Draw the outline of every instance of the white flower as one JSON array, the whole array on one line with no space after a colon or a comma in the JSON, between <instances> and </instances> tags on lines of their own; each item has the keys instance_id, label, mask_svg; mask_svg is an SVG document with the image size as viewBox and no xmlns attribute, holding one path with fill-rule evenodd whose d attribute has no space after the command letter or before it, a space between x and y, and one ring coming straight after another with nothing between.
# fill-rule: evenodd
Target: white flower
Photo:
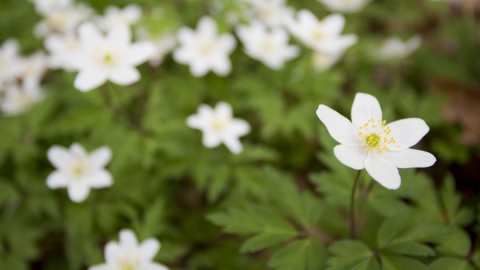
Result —
<instances>
[{"instance_id":1,"label":"white flower","mask_svg":"<svg viewBox=\"0 0 480 270\"><path fill-rule=\"evenodd\" d=\"M218 102L214 110L209 105L201 104L196 115L192 115L188 117L186 122L189 127L203 131L203 145L208 148L212 148L216 147L222 143L233 153L237 154L243 151L243 147L239 139L239 137L246 135L250 132L250 125L245 120L233 118L232 109L228 103L224 102Z\"/></svg>"},{"instance_id":2,"label":"white flower","mask_svg":"<svg viewBox=\"0 0 480 270\"><path fill-rule=\"evenodd\" d=\"M48 66L48 58L43 52L39 51L23 59L22 60L22 67L20 77L23 81L24 85L27 87L34 87L40 84L42 77L46 71Z\"/></svg>"},{"instance_id":3,"label":"white flower","mask_svg":"<svg viewBox=\"0 0 480 270\"><path fill-rule=\"evenodd\" d=\"M287 19L293 16L294 10L286 6L286 0L242 0L251 6L252 10L252 16L256 19L263 21L266 25L271 26L284 26Z\"/></svg>"},{"instance_id":4,"label":"white flower","mask_svg":"<svg viewBox=\"0 0 480 270\"><path fill-rule=\"evenodd\" d=\"M436 158L431 154L424 151L409 149L420 141L420 139L428 133L429 128L423 120L418 118L411 118L400 120L387 124L385 120L382 121L382 111L377 99L369 94L357 93L352 108L352 122L332 109L324 105L320 105L316 113L319 118L325 125L331 136L339 143L334 149L334 154L343 164L356 170L361 170L365 168L372 178L388 189L398 189L401 183L401 179L397 168L422 168L431 166L436 162Z\"/></svg>"},{"instance_id":5,"label":"white flower","mask_svg":"<svg viewBox=\"0 0 480 270\"><path fill-rule=\"evenodd\" d=\"M371 1L369 0L318 0L322 3L331 11L333 12L348 13L354 13L359 11L364 8L365 5Z\"/></svg>"},{"instance_id":6,"label":"white flower","mask_svg":"<svg viewBox=\"0 0 480 270\"><path fill-rule=\"evenodd\" d=\"M51 33L69 34L74 32L78 25L87 20L92 14L92 10L84 5L78 4L78 5L55 9L45 15L45 16L40 22L36 24L34 28L34 32L35 36L39 37L43 37Z\"/></svg>"},{"instance_id":7,"label":"white flower","mask_svg":"<svg viewBox=\"0 0 480 270\"><path fill-rule=\"evenodd\" d=\"M160 242L154 238L145 239L142 243L138 243L137 238L133 231L125 229L120 231L119 236L119 243L113 242L113 241L106 244L105 249L105 264L98 265L89 267L88 270L169 270L166 266L153 262L154 257L158 252L160 248Z\"/></svg>"},{"instance_id":8,"label":"white flower","mask_svg":"<svg viewBox=\"0 0 480 270\"><path fill-rule=\"evenodd\" d=\"M300 50L297 46L289 45L289 37L286 31L281 28L275 27L269 31L265 25L259 22L254 22L249 26L239 26L237 29L237 33L245 48L244 52L251 57L260 61L269 67L278 70L284 66L284 62L292 59L296 57L300 54Z\"/></svg>"},{"instance_id":9,"label":"white flower","mask_svg":"<svg viewBox=\"0 0 480 270\"><path fill-rule=\"evenodd\" d=\"M392 37L387 39L383 41L379 48L375 49L375 51L371 54L376 58L382 60L393 60L400 59L404 58L408 56L418 49L422 42L422 38L418 35L415 35L407 41L403 42L400 38L396 37Z\"/></svg>"},{"instance_id":10,"label":"white flower","mask_svg":"<svg viewBox=\"0 0 480 270\"><path fill-rule=\"evenodd\" d=\"M14 39L9 39L3 43L0 49L0 85L13 82L17 79L20 74L22 70L22 60L19 54L19 46L18 42Z\"/></svg>"},{"instance_id":11,"label":"white flower","mask_svg":"<svg viewBox=\"0 0 480 270\"><path fill-rule=\"evenodd\" d=\"M140 80L140 72L134 67L148 60L155 51L154 45L150 42L143 42L131 43L131 31L129 27L125 25L116 26L109 31L105 38L94 25L88 22L81 25L78 32L81 45L80 51L75 57L71 57L71 65L80 70L74 82L74 86L81 91L88 91L100 86L109 80L116 84L123 85L129 85Z\"/></svg>"},{"instance_id":12,"label":"white flower","mask_svg":"<svg viewBox=\"0 0 480 270\"><path fill-rule=\"evenodd\" d=\"M43 98L43 94L41 89L36 85L32 85L21 87L17 85L11 85L7 87L3 97L0 103L0 108L5 115L12 116L21 114L29 110L32 106Z\"/></svg>"},{"instance_id":13,"label":"white flower","mask_svg":"<svg viewBox=\"0 0 480 270\"><path fill-rule=\"evenodd\" d=\"M318 72L324 72L328 70L332 67L340 60L341 56L341 54L328 54L320 52L315 52L314 50L312 57L312 63L313 69L317 71Z\"/></svg>"},{"instance_id":14,"label":"white flower","mask_svg":"<svg viewBox=\"0 0 480 270\"><path fill-rule=\"evenodd\" d=\"M307 10L300 10L297 15L297 21L293 20L288 20L288 25L291 32L304 43L308 46L317 51L334 55L343 53L348 48L357 42L357 36L353 34L341 36L341 33L344 27L345 19L341 14L333 14L326 17L321 21L318 20L313 13Z\"/></svg>"},{"instance_id":15,"label":"white flower","mask_svg":"<svg viewBox=\"0 0 480 270\"><path fill-rule=\"evenodd\" d=\"M209 17L202 17L197 25L197 31L184 27L179 30L177 36L180 46L174 52L173 57L177 62L190 65L190 72L195 76L200 77L206 75L211 69L217 74L221 76L225 76L229 74L232 68L230 60L228 56L236 47L236 39L230 34L225 34L219 35L215 21Z\"/></svg>"},{"instance_id":16,"label":"white flower","mask_svg":"<svg viewBox=\"0 0 480 270\"><path fill-rule=\"evenodd\" d=\"M63 9L68 7L72 5L73 4L73 0L29 0L34 3L35 8L38 13L43 15L48 14L55 10L59 9Z\"/></svg>"},{"instance_id":17,"label":"white flower","mask_svg":"<svg viewBox=\"0 0 480 270\"><path fill-rule=\"evenodd\" d=\"M73 55L78 54L81 48L80 43L76 35L72 34L61 35L55 34L50 34L44 41L44 45L47 50L50 54L48 62L49 67L57 69L57 68L64 69L68 71L74 70L75 65L72 65L70 60Z\"/></svg>"},{"instance_id":18,"label":"white flower","mask_svg":"<svg viewBox=\"0 0 480 270\"><path fill-rule=\"evenodd\" d=\"M101 147L88 154L80 144L74 142L69 149L59 146L53 146L48 150L47 155L48 159L57 170L53 172L47 177L47 187L54 189L66 187L71 200L75 202L83 202L87 197L91 188L99 188L110 187L113 182L111 174L104 168L109 162L111 158L111 150L107 147Z\"/></svg>"},{"instance_id":19,"label":"white flower","mask_svg":"<svg viewBox=\"0 0 480 270\"><path fill-rule=\"evenodd\" d=\"M160 34L154 35L150 34L145 28L138 28L137 33L138 37L140 41L148 41L152 42L155 46L155 53L150 56L149 63L150 65L156 67L162 63L164 58L176 45L175 37L169 33L165 32Z\"/></svg>"},{"instance_id":20,"label":"white flower","mask_svg":"<svg viewBox=\"0 0 480 270\"><path fill-rule=\"evenodd\" d=\"M142 15L142 11L141 7L135 4L131 4L121 9L116 6L109 6L105 9L105 13L103 17L97 18L97 23L103 30L107 31L116 26L123 25L132 25L139 21Z\"/></svg>"}]
</instances>

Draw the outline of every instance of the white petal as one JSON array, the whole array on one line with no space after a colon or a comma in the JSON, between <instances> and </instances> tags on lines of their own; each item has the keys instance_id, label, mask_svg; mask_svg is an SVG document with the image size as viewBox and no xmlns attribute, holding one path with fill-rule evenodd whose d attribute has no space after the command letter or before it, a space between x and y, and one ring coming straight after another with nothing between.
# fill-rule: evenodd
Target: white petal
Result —
<instances>
[{"instance_id":1,"label":"white petal","mask_svg":"<svg viewBox=\"0 0 480 270\"><path fill-rule=\"evenodd\" d=\"M381 157L377 154L373 154L369 153L365 162L365 169L373 179L383 186L388 189L394 190L399 188L401 184L401 178L399 174L398 169L389 161Z\"/></svg>"},{"instance_id":2,"label":"white petal","mask_svg":"<svg viewBox=\"0 0 480 270\"><path fill-rule=\"evenodd\" d=\"M152 262L154 263L151 263L145 266L145 270L169 270L169 268L163 265L156 263Z\"/></svg>"},{"instance_id":3,"label":"white petal","mask_svg":"<svg viewBox=\"0 0 480 270\"><path fill-rule=\"evenodd\" d=\"M216 22L210 17L207 16L203 16L199 21L197 25L197 31L201 33L202 35L213 36L217 35L218 33Z\"/></svg>"},{"instance_id":4,"label":"white petal","mask_svg":"<svg viewBox=\"0 0 480 270\"><path fill-rule=\"evenodd\" d=\"M97 265L89 267L88 270L112 270L111 266L107 264L100 264L102 265Z\"/></svg>"},{"instance_id":5,"label":"white petal","mask_svg":"<svg viewBox=\"0 0 480 270\"><path fill-rule=\"evenodd\" d=\"M126 229L122 229L119 234L120 242L120 248L124 250L133 250L137 249L138 245L137 239L135 234L132 230Z\"/></svg>"},{"instance_id":6,"label":"white petal","mask_svg":"<svg viewBox=\"0 0 480 270\"><path fill-rule=\"evenodd\" d=\"M382 111L380 105L378 101L374 96L367 94L361 93L357 93L355 97L351 112L352 122L355 128L359 129L358 128L368 122L368 120L372 118L375 120L382 120Z\"/></svg>"},{"instance_id":7,"label":"white petal","mask_svg":"<svg viewBox=\"0 0 480 270\"><path fill-rule=\"evenodd\" d=\"M219 41L219 45L223 50L224 51L228 53L232 52L235 49L236 45L236 40L233 35L227 34L223 34L225 35L220 36Z\"/></svg>"},{"instance_id":8,"label":"white petal","mask_svg":"<svg viewBox=\"0 0 480 270\"><path fill-rule=\"evenodd\" d=\"M70 161L72 157L70 152L69 152L67 148L55 145L55 146L50 147L47 153L47 157L52 164L55 168L60 169L64 168Z\"/></svg>"},{"instance_id":9,"label":"white petal","mask_svg":"<svg viewBox=\"0 0 480 270\"><path fill-rule=\"evenodd\" d=\"M344 27L345 23L345 19L343 15L337 14L333 14L326 17L322 20L322 22L327 29L336 35L339 35L342 31Z\"/></svg>"},{"instance_id":10,"label":"white petal","mask_svg":"<svg viewBox=\"0 0 480 270\"><path fill-rule=\"evenodd\" d=\"M382 153L382 157L386 159L392 163L395 167L400 168L424 168L432 166L436 162L436 158L431 154L427 152L419 150L411 149L405 149L407 150L393 152L387 151Z\"/></svg>"},{"instance_id":11,"label":"white petal","mask_svg":"<svg viewBox=\"0 0 480 270\"><path fill-rule=\"evenodd\" d=\"M338 160L345 165L356 170L360 170L364 169L364 164L368 154L362 147L358 146L353 146L337 145L334 149L334 153Z\"/></svg>"},{"instance_id":12,"label":"white petal","mask_svg":"<svg viewBox=\"0 0 480 270\"><path fill-rule=\"evenodd\" d=\"M362 144L357 138L352 123L346 118L330 108L324 105L320 105L316 112L316 113L319 118L325 125L330 135L338 142L344 145L351 146L358 146Z\"/></svg>"},{"instance_id":13,"label":"white petal","mask_svg":"<svg viewBox=\"0 0 480 270\"><path fill-rule=\"evenodd\" d=\"M242 136L248 134L250 131L250 126L248 122L242 119L233 119L231 124L229 132L230 132L236 136Z\"/></svg>"},{"instance_id":14,"label":"white petal","mask_svg":"<svg viewBox=\"0 0 480 270\"><path fill-rule=\"evenodd\" d=\"M142 257L144 261L149 262L153 260L155 256L158 252L160 248L160 244L159 241L153 238L149 238L149 239L144 240L141 244L139 248L141 257Z\"/></svg>"},{"instance_id":15,"label":"white petal","mask_svg":"<svg viewBox=\"0 0 480 270\"><path fill-rule=\"evenodd\" d=\"M390 151L399 151L407 149L416 144L428 133L429 129L428 125L426 124L424 120L417 118L409 118L392 122L386 126L391 128L390 136L395 139L396 143L399 147L390 147Z\"/></svg>"},{"instance_id":16,"label":"white petal","mask_svg":"<svg viewBox=\"0 0 480 270\"><path fill-rule=\"evenodd\" d=\"M222 76L226 76L231 73L232 67L231 61L230 60L227 56L223 56L221 57L217 56L212 67L213 70L217 75Z\"/></svg>"},{"instance_id":17,"label":"white petal","mask_svg":"<svg viewBox=\"0 0 480 270\"><path fill-rule=\"evenodd\" d=\"M107 35L107 39L115 44L120 47L125 48L130 44L131 40L131 31L129 25L125 25L121 24L123 25L118 25L114 27L109 31Z\"/></svg>"},{"instance_id":18,"label":"white petal","mask_svg":"<svg viewBox=\"0 0 480 270\"><path fill-rule=\"evenodd\" d=\"M74 87L83 92L86 92L94 89L100 86L105 83L107 79L107 75L106 72L96 69L82 69L77 75L74 82Z\"/></svg>"},{"instance_id":19,"label":"white petal","mask_svg":"<svg viewBox=\"0 0 480 270\"><path fill-rule=\"evenodd\" d=\"M200 116L196 115L191 115L186 119L186 123L188 127L196 129L201 129L203 126L203 122Z\"/></svg>"},{"instance_id":20,"label":"white petal","mask_svg":"<svg viewBox=\"0 0 480 270\"><path fill-rule=\"evenodd\" d=\"M191 51L186 49L187 48L179 48L174 51L172 56L175 61L182 64L186 64L190 63L190 62L192 55L191 56L192 52Z\"/></svg>"},{"instance_id":21,"label":"white petal","mask_svg":"<svg viewBox=\"0 0 480 270\"><path fill-rule=\"evenodd\" d=\"M97 44L103 41L103 37L99 30L98 29L94 24L90 22L87 22L81 25L80 25L78 29L79 39L84 49L90 50L94 48Z\"/></svg>"},{"instance_id":22,"label":"white petal","mask_svg":"<svg viewBox=\"0 0 480 270\"><path fill-rule=\"evenodd\" d=\"M142 10L140 6L135 4L130 4L123 9L123 11L128 19L130 23L134 23L138 21L141 18L142 14Z\"/></svg>"},{"instance_id":23,"label":"white petal","mask_svg":"<svg viewBox=\"0 0 480 270\"><path fill-rule=\"evenodd\" d=\"M112 153L109 147L104 146L97 149L90 153L89 156L90 165L93 167L98 168L102 168L106 166L109 162L111 160L112 154Z\"/></svg>"},{"instance_id":24,"label":"white petal","mask_svg":"<svg viewBox=\"0 0 480 270\"><path fill-rule=\"evenodd\" d=\"M206 132L205 131L202 138L202 142L205 147L209 148L213 148L218 146L221 142L221 140L218 134L210 131Z\"/></svg>"},{"instance_id":25,"label":"white petal","mask_svg":"<svg viewBox=\"0 0 480 270\"><path fill-rule=\"evenodd\" d=\"M99 188L110 187L113 183L112 177L110 173L106 170L98 170L100 171L96 171L88 176L88 182L91 188Z\"/></svg>"},{"instance_id":26,"label":"white petal","mask_svg":"<svg viewBox=\"0 0 480 270\"><path fill-rule=\"evenodd\" d=\"M182 44L187 44L191 43L195 41L195 35L192 29L187 28L185 27L181 27L177 33L177 37L178 41Z\"/></svg>"},{"instance_id":27,"label":"white petal","mask_svg":"<svg viewBox=\"0 0 480 270\"><path fill-rule=\"evenodd\" d=\"M243 151L243 147L240 141L237 137L231 136L225 137L223 141L225 145L232 153L237 154L241 153Z\"/></svg>"},{"instance_id":28,"label":"white petal","mask_svg":"<svg viewBox=\"0 0 480 270\"><path fill-rule=\"evenodd\" d=\"M140 76L141 76L138 70L134 67L124 66L126 67L119 67L117 68L109 74L109 80L116 84L121 85L130 85L140 80Z\"/></svg>"},{"instance_id":29,"label":"white petal","mask_svg":"<svg viewBox=\"0 0 480 270\"><path fill-rule=\"evenodd\" d=\"M408 54L412 53L413 52L420 47L420 46L422 42L422 37L419 35L414 35L406 44L406 45L408 49Z\"/></svg>"},{"instance_id":30,"label":"white petal","mask_svg":"<svg viewBox=\"0 0 480 270\"><path fill-rule=\"evenodd\" d=\"M86 199L90 191L90 188L86 181L80 180L76 180L74 181L70 181L67 188L69 197L73 202L78 202L76 203L82 202Z\"/></svg>"},{"instance_id":31,"label":"white petal","mask_svg":"<svg viewBox=\"0 0 480 270\"><path fill-rule=\"evenodd\" d=\"M55 172L50 173L48 177L47 176L47 181L46 183L49 188L52 189L67 187L69 180L68 176L63 173L58 171L53 171Z\"/></svg>"},{"instance_id":32,"label":"white petal","mask_svg":"<svg viewBox=\"0 0 480 270\"><path fill-rule=\"evenodd\" d=\"M155 53L155 45L151 42L139 42L132 44L129 48L126 56L127 60L126 61L128 65L131 65L136 66L143 63L153 56Z\"/></svg>"},{"instance_id":33,"label":"white petal","mask_svg":"<svg viewBox=\"0 0 480 270\"><path fill-rule=\"evenodd\" d=\"M119 246L119 245L114 242L108 242L105 247L105 260L107 264L113 264L117 263L117 259L120 255L121 257L121 250Z\"/></svg>"},{"instance_id":34,"label":"white petal","mask_svg":"<svg viewBox=\"0 0 480 270\"><path fill-rule=\"evenodd\" d=\"M82 145L78 143L72 143L70 147L70 152L74 155L87 156L87 152L86 151Z\"/></svg>"},{"instance_id":35,"label":"white petal","mask_svg":"<svg viewBox=\"0 0 480 270\"><path fill-rule=\"evenodd\" d=\"M215 108L215 111L220 115L223 117L228 118L232 118L233 114L232 112L232 108L229 103L223 102L218 102Z\"/></svg>"},{"instance_id":36,"label":"white petal","mask_svg":"<svg viewBox=\"0 0 480 270\"><path fill-rule=\"evenodd\" d=\"M210 69L209 63L203 60L199 60L201 61L193 61L190 65L190 71L193 76L197 77L201 77L207 74Z\"/></svg>"}]
</instances>

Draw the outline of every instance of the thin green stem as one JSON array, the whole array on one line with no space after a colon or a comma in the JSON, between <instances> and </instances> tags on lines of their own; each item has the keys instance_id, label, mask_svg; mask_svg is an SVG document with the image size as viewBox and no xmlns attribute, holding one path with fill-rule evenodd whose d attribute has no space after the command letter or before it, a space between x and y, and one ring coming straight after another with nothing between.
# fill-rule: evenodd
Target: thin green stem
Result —
<instances>
[{"instance_id":1,"label":"thin green stem","mask_svg":"<svg viewBox=\"0 0 480 270\"><path fill-rule=\"evenodd\" d=\"M352 190L351 194L350 211L351 231L351 237L352 239L356 239L356 233L355 214L354 208L355 204L355 195L356 189L360 175L362 171L363 170L359 170L357 173Z\"/></svg>"}]
</instances>

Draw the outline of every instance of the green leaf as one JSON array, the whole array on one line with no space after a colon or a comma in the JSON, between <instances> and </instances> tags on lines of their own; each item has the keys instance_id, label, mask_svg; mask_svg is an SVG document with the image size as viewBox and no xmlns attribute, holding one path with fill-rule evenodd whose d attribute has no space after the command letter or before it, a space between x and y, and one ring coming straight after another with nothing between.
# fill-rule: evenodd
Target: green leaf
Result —
<instances>
[{"instance_id":1,"label":"green leaf","mask_svg":"<svg viewBox=\"0 0 480 270\"><path fill-rule=\"evenodd\" d=\"M267 265L278 270L289 270L293 269L300 270L317 270L324 269L324 265L326 260L326 251L322 245L316 239L307 239L303 240L300 240L293 242L273 255Z\"/></svg>"},{"instance_id":2,"label":"green leaf","mask_svg":"<svg viewBox=\"0 0 480 270\"><path fill-rule=\"evenodd\" d=\"M424 257L435 256L435 251L430 247L426 245L417 243L410 242L406 242L404 243L400 243L391 245L384 249L384 250L392 253L405 255L420 256Z\"/></svg>"},{"instance_id":3,"label":"green leaf","mask_svg":"<svg viewBox=\"0 0 480 270\"><path fill-rule=\"evenodd\" d=\"M420 270L428 270L428 267L426 266L422 263L416 260L409 258L405 257L391 256L393 255L381 254L383 255L381 260L383 268L381 269L386 270L413 270L411 269Z\"/></svg>"},{"instance_id":4,"label":"green leaf","mask_svg":"<svg viewBox=\"0 0 480 270\"><path fill-rule=\"evenodd\" d=\"M475 268L471 266L467 260L466 259L452 258L448 257L444 257L436 260L432 263L429 265L430 269L435 270L444 270L448 269L463 270L474 270Z\"/></svg>"},{"instance_id":5,"label":"green leaf","mask_svg":"<svg viewBox=\"0 0 480 270\"><path fill-rule=\"evenodd\" d=\"M328 260L329 267L328 270L341 270L358 269L364 269L364 267L371 266L374 270L378 263L374 257L373 253L367 245L359 241L347 240L343 240L336 242L329 247L329 251L334 255L339 257L333 257Z\"/></svg>"},{"instance_id":6,"label":"green leaf","mask_svg":"<svg viewBox=\"0 0 480 270\"><path fill-rule=\"evenodd\" d=\"M450 234L445 236L440 239L439 244L436 248L438 252L446 255L450 255L462 257L466 257L470 253L471 247L471 243L470 236L466 232L461 229L456 229Z\"/></svg>"}]
</instances>

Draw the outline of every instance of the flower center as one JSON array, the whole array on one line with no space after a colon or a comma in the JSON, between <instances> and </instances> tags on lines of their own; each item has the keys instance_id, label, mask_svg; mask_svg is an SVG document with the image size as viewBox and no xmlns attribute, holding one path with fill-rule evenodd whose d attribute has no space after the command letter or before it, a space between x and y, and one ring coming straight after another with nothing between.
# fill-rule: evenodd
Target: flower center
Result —
<instances>
[{"instance_id":1,"label":"flower center","mask_svg":"<svg viewBox=\"0 0 480 270\"><path fill-rule=\"evenodd\" d=\"M375 133L371 133L371 134L367 136L365 140L367 145L369 145L371 147L378 147L380 145L380 141L381 137L377 134Z\"/></svg>"},{"instance_id":2,"label":"flower center","mask_svg":"<svg viewBox=\"0 0 480 270\"><path fill-rule=\"evenodd\" d=\"M226 128L226 124L225 122L218 119L214 119L212 122L212 125L215 130L218 131L224 130Z\"/></svg>"},{"instance_id":3,"label":"flower center","mask_svg":"<svg viewBox=\"0 0 480 270\"><path fill-rule=\"evenodd\" d=\"M106 54L104 57L104 61L107 63L110 63L112 59L112 56L110 54Z\"/></svg>"},{"instance_id":4,"label":"flower center","mask_svg":"<svg viewBox=\"0 0 480 270\"><path fill-rule=\"evenodd\" d=\"M385 151L389 151L391 147L395 147L400 148L400 146L396 144L396 139L392 136L390 136L391 130L390 126L386 126L386 121L376 120L371 118L363 125L359 127L359 134L358 132L359 139L362 143L362 148L367 152L374 153L375 150L379 154Z\"/></svg>"},{"instance_id":5,"label":"flower center","mask_svg":"<svg viewBox=\"0 0 480 270\"><path fill-rule=\"evenodd\" d=\"M96 49L94 53L95 55L96 60L102 65L107 66L114 66L121 62L123 57L123 51L116 44L109 42L105 42L107 43L100 44Z\"/></svg>"},{"instance_id":6,"label":"flower center","mask_svg":"<svg viewBox=\"0 0 480 270\"><path fill-rule=\"evenodd\" d=\"M265 51L272 51L274 48L274 43L270 40L272 39L266 38L268 39L264 39L261 45L261 48Z\"/></svg>"},{"instance_id":7,"label":"flower center","mask_svg":"<svg viewBox=\"0 0 480 270\"><path fill-rule=\"evenodd\" d=\"M47 19L47 23L53 28L57 30L59 30L65 25L67 21L67 17L65 13L66 12L59 11L57 12L55 12L52 16Z\"/></svg>"},{"instance_id":8,"label":"flower center","mask_svg":"<svg viewBox=\"0 0 480 270\"><path fill-rule=\"evenodd\" d=\"M204 42L199 45L199 50L202 55L210 55L213 50L213 46L211 42Z\"/></svg>"},{"instance_id":9,"label":"flower center","mask_svg":"<svg viewBox=\"0 0 480 270\"><path fill-rule=\"evenodd\" d=\"M130 256L126 256L128 257L119 258L117 261L117 269L120 270L138 270L140 266L140 260L136 257Z\"/></svg>"},{"instance_id":10,"label":"flower center","mask_svg":"<svg viewBox=\"0 0 480 270\"><path fill-rule=\"evenodd\" d=\"M83 176L87 173L88 169L88 162L85 157L79 156L75 156L73 161L70 167L69 171L70 175L74 177L75 178L79 178Z\"/></svg>"}]
</instances>

